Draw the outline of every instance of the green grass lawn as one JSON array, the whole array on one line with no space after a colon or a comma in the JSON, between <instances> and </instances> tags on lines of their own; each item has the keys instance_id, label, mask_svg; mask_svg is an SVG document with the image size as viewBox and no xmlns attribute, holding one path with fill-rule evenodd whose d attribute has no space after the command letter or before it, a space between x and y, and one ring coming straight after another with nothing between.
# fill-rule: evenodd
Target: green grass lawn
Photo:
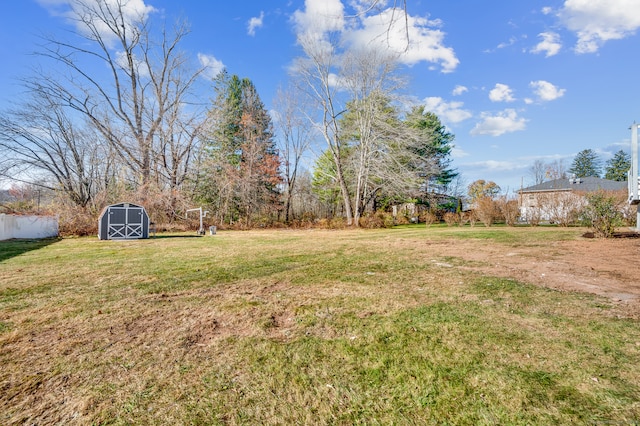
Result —
<instances>
[{"instance_id":1,"label":"green grass lawn","mask_svg":"<svg viewBox=\"0 0 640 426\"><path fill-rule=\"evenodd\" d=\"M449 259L449 268L436 265L432 243L454 244L461 239L508 248L579 238L583 228L460 228L407 226L384 230L219 232L216 236L166 235L139 241L100 241L95 238L0 242L0 424L486 424L638 424L640 420L640 323L615 314L611 301L582 293L561 292L469 271L460 259Z\"/></svg>"}]
</instances>

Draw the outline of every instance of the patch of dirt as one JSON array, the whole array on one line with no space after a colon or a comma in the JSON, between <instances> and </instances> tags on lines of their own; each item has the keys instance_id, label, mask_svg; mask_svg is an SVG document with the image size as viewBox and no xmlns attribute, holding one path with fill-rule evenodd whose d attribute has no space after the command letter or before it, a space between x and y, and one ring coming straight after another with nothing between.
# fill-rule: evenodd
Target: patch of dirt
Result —
<instances>
[{"instance_id":1,"label":"patch of dirt","mask_svg":"<svg viewBox=\"0 0 640 426\"><path fill-rule=\"evenodd\" d=\"M624 305L625 309L636 314L640 313L640 235L633 233L618 233L615 238L600 239L585 235L576 240L555 242L545 246L533 245L506 248L504 245L486 243L475 241L455 241L455 243L430 245L432 256L450 257L465 260L464 268L498 276L512 278L529 283L566 291L577 291L591 293L607 297L614 301ZM442 261L435 257L434 262Z\"/></svg>"}]
</instances>

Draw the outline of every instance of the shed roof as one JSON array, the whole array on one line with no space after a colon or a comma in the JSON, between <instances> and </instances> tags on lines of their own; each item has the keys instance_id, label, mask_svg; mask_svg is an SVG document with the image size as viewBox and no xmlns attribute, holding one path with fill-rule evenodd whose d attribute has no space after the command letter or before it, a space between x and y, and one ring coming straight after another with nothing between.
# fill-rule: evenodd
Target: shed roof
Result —
<instances>
[{"instance_id":1,"label":"shed roof","mask_svg":"<svg viewBox=\"0 0 640 426\"><path fill-rule=\"evenodd\" d=\"M519 193L558 191L573 191L592 192L600 190L611 191L615 191L627 189L627 182L625 181L620 182L594 177L583 177L581 178L571 178L551 180L540 184L521 189Z\"/></svg>"}]
</instances>

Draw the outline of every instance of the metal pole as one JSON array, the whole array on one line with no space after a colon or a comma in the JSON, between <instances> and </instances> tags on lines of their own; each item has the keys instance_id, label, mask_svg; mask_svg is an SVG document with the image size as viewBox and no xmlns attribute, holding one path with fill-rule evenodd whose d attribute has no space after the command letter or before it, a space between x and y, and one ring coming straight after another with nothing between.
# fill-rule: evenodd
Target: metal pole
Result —
<instances>
[{"instance_id":1,"label":"metal pole","mask_svg":"<svg viewBox=\"0 0 640 426\"><path fill-rule=\"evenodd\" d=\"M203 216L202 207L197 208L191 209L186 210L185 218L186 216L187 218L188 212L193 211L198 211L199 213L200 227L198 231L199 236L200 235L204 235L203 220Z\"/></svg>"},{"instance_id":2,"label":"metal pole","mask_svg":"<svg viewBox=\"0 0 640 426\"><path fill-rule=\"evenodd\" d=\"M632 194L633 200L637 202L638 198L638 124L634 122L631 127L631 156L632 158L630 174L630 186Z\"/></svg>"}]
</instances>

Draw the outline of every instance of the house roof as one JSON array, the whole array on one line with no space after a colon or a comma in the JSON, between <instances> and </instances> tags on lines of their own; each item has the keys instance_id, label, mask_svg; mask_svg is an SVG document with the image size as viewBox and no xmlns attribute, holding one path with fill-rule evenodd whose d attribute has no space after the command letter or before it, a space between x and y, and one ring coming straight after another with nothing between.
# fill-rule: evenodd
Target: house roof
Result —
<instances>
[{"instance_id":1,"label":"house roof","mask_svg":"<svg viewBox=\"0 0 640 426\"><path fill-rule=\"evenodd\" d=\"M627 182L625 181L620 182L594 177L583 177L581 178L576 178L558 179L531 186L517 191L521 193L557 191L573 191L592 192L600 190L611 191L615 191L627 189Z\"/></svg>"}]
</instances>

